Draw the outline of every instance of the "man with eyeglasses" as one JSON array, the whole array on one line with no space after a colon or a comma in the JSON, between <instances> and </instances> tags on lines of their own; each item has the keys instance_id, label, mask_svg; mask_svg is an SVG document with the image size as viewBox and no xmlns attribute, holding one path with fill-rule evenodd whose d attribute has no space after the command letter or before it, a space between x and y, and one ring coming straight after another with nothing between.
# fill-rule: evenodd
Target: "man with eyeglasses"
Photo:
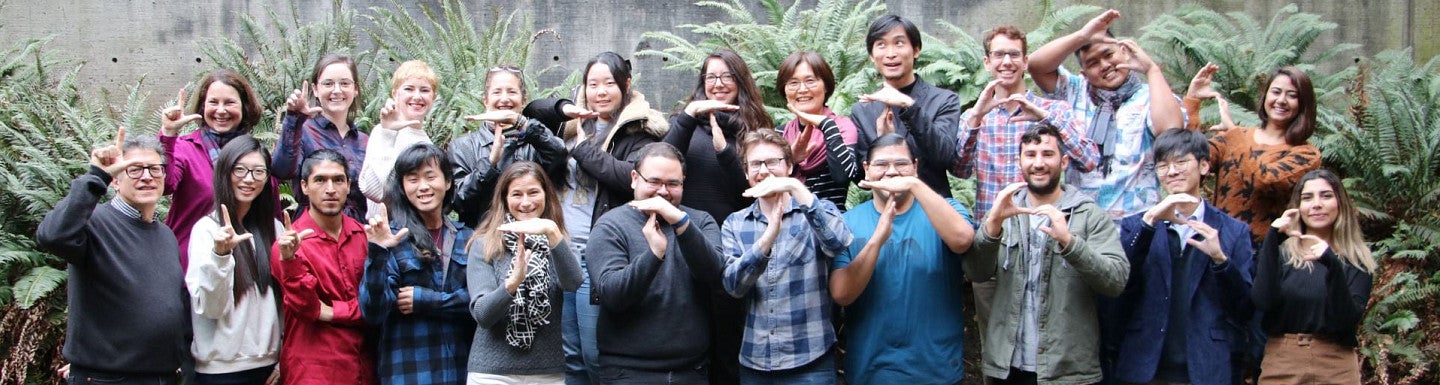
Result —
<instances>
[{"instance_id":1,"label":"man with eyeglasses","mask_svg":"<svg viewBox=\"0 0 1440 385\"><path fill-rule=\"evenodd\" d=\"M883 15L870 24L866 38L866 51L883 81L881 89L873 93L860 96L859 101L852 109L851 116L858 129L857 151L862 154L867 153L869 144L883 134L894 133L901 135L915 152L914 156L924 162L915 174L934 191L944 197L952 196L945 172L954 161L956 154L955 137L961 114L961 104L955 92L933 86L915 74L914 68L922 47L921 34L911 21L895 15Z\"/></svg>"},{"instance_id":2,"label":"man with eyeglasses","mask_svg":"<svg viewBox=\"0 0 1440 385\"><path fill-rule=\"evenodd\" d=\"M951 173L960 178L974 177L976 182L975 213L987 213L999 191L1010 184L1024 181L1017 158L1020 135L1038 123L1060 128L1064 153L1071 159L1068 168L1077 172L1089 172L1095 167L1098 153L1094 143L1083 135L1082 121L1065 102L1043 98L1028 91L1025 82L1028 60L1026 52L1028 46L1024 32L1012 25L1002 25L987 32L982 41L986 54L983 60L986 69L993 79L984 89L973 107L962 115L962 124L958 133L959 154ZM995 287L995 281L972 282L980 335L984 335Z\"/></svg>"},{"instance_id":3,"label":"man with eyeglasses","mask_svg":"<svg viewBox=\"0 0 1440 385\"><path fill-rule=\"evenodd\" d=\"M91 151L88 171L75 179L67 196L61 200L39 225L36 235L39 248L63 258L68 264L68 309L64 355L70 365L69 376L73 383L104 382L122 384L180 384L182 366L191 375L189 299L180 262L178 242L171 229L160 222L155 209L163 191L166 174L163 148L154 136L125 139L124 128L120 129L115 144ZM108 203L100 203L109 185L117 192Z\"/></svg>"},{"instance_id":4,"label":"man with eyeglasses","mask_svg":"<svg viewBox=\"0 0 1440 385\"><path fill-rule=\"evenodd\" d=\"M957 384L963 380L964 288L961 260L972 244L974 230L972 213L954 199L943 197L916 176L923 164L912 155L906 138L894 133L881 136L870 144L865 179L859 186L873 191L875 197L843 214L855 240L835 258L829 285L835 303L846 307L847 350L843 362L846 384Z\"/></svg>"},{"instance_id":5,"label":"man with eyeglasses","mask_svg":"<svg viewBox=\"0 0 1440 385\"><path fill-rule=\"evenodd\" d=\"M1252 252L1248 225L1230 216L1201 198L1201 186L1210 169L1210 144L1203 133L1176 128L1167 131L1156 138L1152 153L1157 161L1156 172L1169 195L1158 204L1143 213L1127 217L1122 221L1120 239L1132 267L1126 289L1120 298L1120 322L1127 332L1116 336L1119 350L1116 372L1119 381L1128 384L1220 384L1232 382L1232 327L1244 326L1254 311L1249 295L1252 284Z\"/></svg>"},{"instance_id":6,"label":"man with eyeglasses","mask_svg":"<svg viewBox=\"0 0 1440 385\"><path fill-rule=\"evenodd\" d=\"M638 149L638 159L630 175L635 200L604 213L594 225L585 254L595 296L599 298L600 310L596 330L599 359L598 378L602 384L662 383L701 384L707 382L708 349L710 345L710 316L705 305L710 289L717 288L723 271L718 224L705 212L680 205L685 177L683 155L671 145L658 141Z\"/></svg>"},{"instance_id":7,"label":"man with eyeglasses","mask_svg":"<svg viewBox=\"0 0 1440 385\"><path fill-rule=\"evenodd\" d=\"M829 266L834 257L848 246L853 237L836 205L813 194L797 179L789 177L793 167L790 144L778 133L771 130L758 130L746 135L740 143L740 153L750 187L743 195L757 199L751 205L732 214L723 222L721 233L726 264L723 279L724 288L731 296L744 300L747 305L746 321L739 356L741 382L747 384L833 384L837 382L834 346L836 335L832 324L833 302L828 289Z\"/></svg>"}]
</instances>

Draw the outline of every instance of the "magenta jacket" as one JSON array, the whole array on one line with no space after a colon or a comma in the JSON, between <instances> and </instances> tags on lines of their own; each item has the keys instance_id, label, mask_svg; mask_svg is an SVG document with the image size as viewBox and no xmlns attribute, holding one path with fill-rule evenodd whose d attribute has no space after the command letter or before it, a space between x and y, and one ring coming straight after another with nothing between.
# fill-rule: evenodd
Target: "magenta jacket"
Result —
<instances>
[{"instance_id":1,"label":"magenta jacket","mask_svg":"<svg viewBox=\"0 0 1440 385\"><path fill-rule=\"evenodd\" d=\"M169 211L164 221L175 233L180 245L188 245L191 229L200 218L210 214L213 210L214 203L213 180L213 164L202 144L203 127L189 134L176 137L165 136L162 132L159 139L164 149L167 163L164 190L164 194L172 197ZM180 252L180 260L183 272L188 266L188 247L181 247Z\"/></svg>"}]
</instances>

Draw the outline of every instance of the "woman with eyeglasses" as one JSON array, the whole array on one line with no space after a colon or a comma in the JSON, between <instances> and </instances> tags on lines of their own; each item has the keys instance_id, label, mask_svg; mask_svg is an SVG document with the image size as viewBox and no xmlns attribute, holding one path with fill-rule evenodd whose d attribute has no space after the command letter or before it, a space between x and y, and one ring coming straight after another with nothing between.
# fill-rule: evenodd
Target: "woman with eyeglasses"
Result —
<instances>
[{"instance_id":1,"label":"woman with eyeglasses","mask_svg":"<svg viewBox=\"0 0 1440 385\"><path fill-rule=\"evenodd\" d=\"M174 232L179 242L182 267L188 267L189 241L192 227L201 219L214 211L214 164L224 146L234 138L249 134L262 117L263 109L255 92L249 82L234 71L223 69L216 69L206 74L199 83L198 94L188 109L191 114L185 114L185 89L180 90L175 105L162 110L159 139L165 151L164 156L167 160L164 194L172 196L169 212L164 221ZM201 121L200 127L188 135L180 136L180 129L192 121Z\"/></svg>"},{"instance_id":2,"label":"woman with eyeglasses","mask_svg":"<svg viewBox=\"0 0 1440 385\"><path fill-rule=\"evenodd\" d=\"M575 291L584 279L572 246L568 242L558 195L540 164L520 160L509 167L498 177L498 187L489 204L490 208L467 248L472 263L467 267L467 282L471 300L470 312L478 324L471 348L467 383L471 385L519 383L565 385L565 353L562 346L562 314L567 303L561 300L564 291Z\"/></svg>"},{"instance_id":3,"label":"woman with eyeglasses","mask_svg":"<svg viewBox=\"0 0 1440 385\"><path fill-rule=\"evenodd\" d=\"M527 89L520 69L509 64L490 68L487 72L483 99L486 109L483 114L466 116L467 120L480 122L480 129L459 137L450 143L448 154L455 167L456 201L453 206L462 222L473 228L479 224L491 205L487 200L493 197L497 179L509 165L522 161L530 161L540 164L548 175L563 176L568 153L562 141L538 119L528 119L519 114L527 101ZM556 185L562 180L551 180Z\"/></svg>"},{"instance_id":4,"label":"woman with eyeglasses","mask_svg":"<svg viewBox=\"0 0 1440 385\"><path fill-rule=\"evenodd\" d=\"M836 85L833 72L822 56L812 51L798 51L786 57L778 69L776 89L784 92L788 109L797 116L782 127L783 137L791 144L797 173L791 174L803 181L807 188L820 198L829 200L844 212L849 184L860 181L864 175L859 159L853 149L858 137L857 128L848 117L837 115L826 106L826 102L833 93Z\"/></svg>"},{"instance_id":5,"label":"woman with eyeglasses","mask_svg":"<svg viewBox=\"0 0 1440 385\"><path fill-rule=\"evenodd\" d=\"M393 73L391 96L380 111L379 127L372 130L358 178L359 189L368 200L366 214L370 218L386 215L381 209L387 201L388 182L394 167L396 158L400 152L416 144L428 144L433 142L423 129L424 121L433 107L437 96L438 78L428 64L419 60L410 60L401 64Z\"/></svg>"},{"instance_id":6,"label":"woman with eyeglasses","mask_svg":"<svg viewBox=\"0 0 1440 385\"><path fill-rule=\"evenodd\" d=\"M300 187L299 169L304 159L313 152L322 149L332 149L345 156L351 180L357 180L365 158L368 135L353 126L355 115L363 105L360 81L356 64L350 57L332 53L324 56L316 62L310 78L302 84L301 89L293 90L287 101L287 108L271 162L273 166L272 172L278 181L290 180L292 189L297 191ZM343 214L357 220L364 220L366 212L365 198L357 183L351 183ZM294 194L300 208L308 208L308 198L303 194ZM316 100L318 105L310 104L311 96Z\"/></svg>"},{"instance_id":7,"label":"woman with eyeglasses","mask_svg":"<svg viewBox=\"0 0 1440 385\"><path fill-rule=\"evenodd\" d=\"M1263 312L1262 326L1268 337L1258 384L1361 384L1360 366L1357 354L1357 330L1369 301L1376 261L1364 240L1355 206L1337 175L1324 168L1303 175L1293 190L1287 209L1273 221L1263 244L1258 250L1257 269L1252 290L1252 298L1257 310Z\"/></svg>"},{"instance_id":8,"label":"woman with eyeglasses","mask_svg":"<svg viewBox=\"0 0 1440 385\"><path fill-rule=\"evenodd\" d=\"M186 271L185 283L190 295L194 338L190 351L195 359L196 384L264 384L275 376L281 343L281 321L278 285L271 273L270 246L284 229L276 218L278 194L269 177L270 156L260 143L247 134L231 139L220 151L215 164L213 208L210 214L199 219L191 229L187 246L192 259Z\"/></svg>"},{"instance_id":9,"label":"woman with eyeglasses","mask_svg":"<svg viewBox=\"0 0 1440 385\"><path fill-rule=\"evenodd\" d=\"M591 228L600 215L631 200L633 196L630 173L642 147L660 140L670 128L662 113L651 108L644 95L633 89L631 63L614 52L604 52L591 59L584 68L582 85L575 102L563 99L543 99L528 104L523 115L542 121L546 126L559 129L570 154L563 176L565 181L558 188L567 233L577 256L583 255ZM582 384L599 381L595 377L598 353L594 328L599 314L598 306L592 305L588 275L576 293L565 295L566 307L575 309L574 322L567 313L563 322L566 350L567 382ZM581 258L582 273L587 267Z\"/></svg>"}]
</instances>

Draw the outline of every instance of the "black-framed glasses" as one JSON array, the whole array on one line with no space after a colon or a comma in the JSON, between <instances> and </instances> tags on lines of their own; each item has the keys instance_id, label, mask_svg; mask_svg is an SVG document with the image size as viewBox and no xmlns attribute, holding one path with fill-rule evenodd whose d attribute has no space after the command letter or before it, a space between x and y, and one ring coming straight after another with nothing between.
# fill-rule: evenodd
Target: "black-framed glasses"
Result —
<instances>
[{"instance_id":1,"label":"black-framed glasses","mask_svg":"<svg viewBox=\"0 0 1440 385\"><path fill-rule=\"evenodd\" d=\"M785 84L785 89L788 91L799 91L802 85L807 89L816 89L820 85L820 81L814 77L801 80L792 79Z\"/></svg>"},{"instance_id":2,"label":"black-framed glasses","mask_svg":"<svg viewBox=\"0 0 1440 385\"><path fill-rule=\"evenodd\" d=\"M703 79L704 83L708 85L718 84L733 85L735 82L735 77L733 73L727 72L719 74L704 74Z\"/></svg>"},{"instance_id":3,"label":"black-framed glasses","mask_svg":"<svg viewBox=\"0 0 1440 385\"><path fill-rule=\"evenodd\" d=\"M867 167L874 171L881 172L887 171L892 167L901 172L905 172L911 170L915 165L914 161L907 159L902 159L898 160L877 160L868 162Z\"/></svg>"},{"instance_id":4,"label":"black-framed glasses","mask_svg":"<svg viewBox=\"0 0 1440 385\"><path fill-rule=\"evenodd\" d=\"M636 168L635 172L640 178L643 181L651 187L658 190L663 187L670 190L674 190L683 188L684 180L671 180L667 181L659 180L654 180L645 176Z\"/></svg>"},{"instance_id":5,"label":"black-framed glasses","mask_svg":"<svg viewBox=\"0 0 1440 385\"><path fill-rule=\"evenodd\" d=\"M987 53L988 57L992 60L998 61L1008 59L1021 60L1024 56L1024 52L1017 50L992 50Z\"/></svg>"},{"instance_id":6,"label":"black-framed glasses","mask_svg":"<svg viewBox=\"0 0 1440 385\"><path fill-rule=\"evenodd\" d=\"M148 172L151 177L154 178L164 177L166 175L165 168L168 164L162 163L158 164L146 165L135 165L127 167L124 171L127 176L132 179L140 179L143 173Z\"/></svg>"},{"instance_id":7,"label":"black-framed glasses","mask_svg":"<svg viewBox=\"0 0 1440 385\"><path fill-rule=\"evenodd\" d=\"M237 165L232 170L231 175L236 178L242 180L253 175L253 178L257 180L262 180L268 177L268 170L263 167L258 167L253 169Z\"/></svg>"},{"instance_id":8,"label":"black-framed glasses","mask_svg":"<svg viewBox=\"0 0 1440 385\"><path fill-rule=\"evenodd\" d=\"M760 159L748 161L746 162L747 170L753 173L758 171L763 167L772 172L778 171L784 166L785 160L784 158L771 158L769 159Z\"/></svg>"}]
</instances>

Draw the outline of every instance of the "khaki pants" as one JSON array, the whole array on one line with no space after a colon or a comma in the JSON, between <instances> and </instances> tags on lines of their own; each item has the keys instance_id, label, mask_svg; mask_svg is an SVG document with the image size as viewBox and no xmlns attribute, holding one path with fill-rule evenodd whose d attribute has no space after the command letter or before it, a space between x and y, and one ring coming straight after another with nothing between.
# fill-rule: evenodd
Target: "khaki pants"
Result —
<instances>
[{"instance_id":1,"label":"khaki pants","mask_svg":"<svg viewBox=\"0 0 1440 385\"><path fill-rule=\"evenodd\" d=\"M1343 346L1309 334L1286 334L1282 336L1273 336L1267 341L1259 385L1309 384L1361 385L1359 358L1355 348Z\"/></svg>"}]
</instances>

